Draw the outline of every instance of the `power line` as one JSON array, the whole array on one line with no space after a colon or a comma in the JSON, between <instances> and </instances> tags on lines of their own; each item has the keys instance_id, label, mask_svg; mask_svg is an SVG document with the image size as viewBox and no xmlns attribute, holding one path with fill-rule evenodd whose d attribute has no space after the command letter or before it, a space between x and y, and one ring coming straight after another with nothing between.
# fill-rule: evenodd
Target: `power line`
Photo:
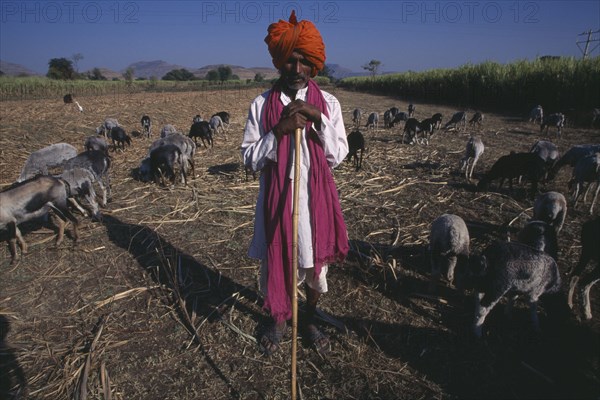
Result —
<instances>
[{"instance_id":1,"label":"power line","mask_svg":"<svg viewBox=\"0 0 600 400\"><path fill-rule=\"evenodd\" d=\"M593 48L589 51L589 46L591 42L600 42L600 39L594 38L596 39L592 39L592 34L595 34L600 32L600 30L594 31L594 33L591 29L586 32L584 32L578 35L578 36L582 36L587 35L587 39L584 41L580 41L576 42L577 45L582 52L583 54L583 59L585 60L589 54L595 50L597 47L598 49L599 44L595 44ZM582 44L585 43L585 47L586 48L582 49L581 44Z\"/></svg>"}]
</instances>

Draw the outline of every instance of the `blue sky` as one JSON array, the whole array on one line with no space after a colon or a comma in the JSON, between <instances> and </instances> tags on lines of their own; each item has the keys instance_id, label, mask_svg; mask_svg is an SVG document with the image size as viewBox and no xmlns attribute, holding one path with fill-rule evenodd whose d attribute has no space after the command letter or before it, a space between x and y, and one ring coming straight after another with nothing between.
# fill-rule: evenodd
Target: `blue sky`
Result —
<instances>
[{"instance_id":1,"label":"blue sky","mask_svg":"<svg viewBox=\"0 0 600 400\"><path fill-rule=\"evenodd\" d=\"M549 55L582 57L576 42L586 39L580 33L600 29L600 0L552 1L501 0L493 1L158 1L90 1L86 0L42 1L22 1L0 0L0 59L25 66L37 72L46 73L49 59L81 53L84 57L79 63L79 70L104 67L119 71L136 61L161 60L191 68L201 67L208 64L228 64L249 67L272 67L264 40L269 23L289 16L290 9L295 8L300 18L312 20L322 33L326 46L328 63L339 64L354 71L362 71L361 66L373 59L381 60L383 71L422 70L451 67L490 60L504 63L520 59L534 59L538 56ZM600 54L597 48L591 55Z\"/></svg>"}]
</instances>

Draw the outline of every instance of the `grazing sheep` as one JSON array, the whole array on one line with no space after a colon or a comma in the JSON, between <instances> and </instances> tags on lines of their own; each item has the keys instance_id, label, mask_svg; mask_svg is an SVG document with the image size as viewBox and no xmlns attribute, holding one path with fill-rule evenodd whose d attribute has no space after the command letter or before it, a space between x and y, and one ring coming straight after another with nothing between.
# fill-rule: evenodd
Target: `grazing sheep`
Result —
<instances>
[{"instance_id":1,"label":"grazing sheep","mask_svg":"<svg viewBox=\"0 0 600 400\"><path fill-rule=\"evenodd\" d=\"M117 120L118 119L110 118L106 118L102 124L97 128L96 129L96 134L100 135L101 133L105 138L109 138L108 137L113 128L120 126Z\"/></svg>"},{"instance_id":2,"label":"grazing sheep","mask_svg":"<svg viewBox=\"0 0 600 400\"><path fill-rule=\"evenodd\" d=\"M564 165L568 165L574 168L579 160L589 155L592 155L600 151L600 145L592 144L584 144L582 145L576 145L572 147L560 157L558 161L554 165L549 174L548 179L553 179L559 171Z\"/></svg>"},{"instance_id":3,"label":"grazing sheep","mask_svg":"<svg viewBox=\"0 0 600 400\"><path fill-rule=\"evenodd\" d=\"M389 110L391 118L393 119L400 111L399 108L395 107L391 107Z\"/></svg>"},{"instance_id":4,"label":"grazing sheep","mask_svg":"<svg viewBox=\"0 0 600 400\"><path fill-rule=\"evenodd\" d=\"M194 158L196 150L196 145L192 139L181 134L177 133L178 134L172 134L164 138L159 139L153 142L150 147L148 153L148 157L142 162L142 166L140 168L140 175L143 181L147 181L151 179L150 170L150 160L149 155L156 148L169 144L177 146L181 152L184 160L184 165L190 168L192 176L195 176L195 171Z\"/></svg>"},{"instance_id":5,"label":"grazing sheep","mask_svg":"<svg viewBox=\"0 0 600 400\"><path fill-rule=\"evenodd\" d=\"M519 233L517 241L520 243L527 245L539 251L544 252L551 256L555 260L557 260L558 250L557 232L553 226L543 221L535 220L530 220Z\"/></svg>"},{"instance_id":6,"label":"grazing sheep","mask_svg":"<svg viewBox=\"0 0 600 400\"><path fill-rule=\"evenodd\" d=\"M84 143L84 150L89 151L95 150L96 151L101 151L108 155L108 149L109 147L107 142L103 138L96 136L89 136ZM76 154L71 157L73 157L78 154Z\"/></svg>"},{"instance_id":7,"label":"grazing sheep","mask_svg":"<svg viewBox=\"0 0 600 400\"><path fill-rule=\"evenodd\" d=\"M67 104L72 104L74 100L74 96L73 95L69 93L70 94L66 94L63 98L64 103Z\"/></svg>"},{"instance_id":8,"label":"grazing sheep","mask_svg":"<svg viewBox=\"0 0 600 400\"><path fill-rule=\"evenodd\" d=\"M543 160L535 154L531 153L513 153L500 157L493 165L492 167L479 182L477 186L479 190L487 190L490 182L496 179L500 179L498 189L501 188L505 179L509 179L510 190L512 191L512 179L521 176L526 176L531 183L532 196L537 192L538 182L545 176L545 165Z\"/></svg>"},{"instance_id":9,"label":"grazing sheep","mask_svg":"<svg viewBox=\"0 0 600 400\"><path fill-rule=\"evenodd\" d=\"M543 121L540 126L540 132L544 131L545 127L545 134L548 135L548 127L552 126L557 128L557 137L560 138L561 136L561 128L563 128L565 123L565 118L564 114L560 113L554 113L544 117Z\"/></svg>"},{"instance_id":10,"label":"grazing sheep","mask_svg":"<svg viewBox=\"0 0 600 400\"><path fill-rule=\"evenodd\" d=\"M444 129L448 129L449 125L453 125L456 130L460 130L459 125L460 123L464 127L466 127L466 123L467 113L463 111L462 111L454 113L449 122L444 125Z\"/></svg>"},{"instance_id":11,"label":"grazing sheep","mask_svg":"<svg viewBox=\"0 0 600 400\"><path fill-rule=\"evenodd\" d=\"M86 169L91 172L94 177L95 182L97 182L102 192L102 197L101 206L105 207L111 194L110 178L109 173L111 162L111 160L105 152L92 150L93 151L86 151L66 161L63 168L63 172L76 168L76 167Z\"/></svg>"},{"instance_id":12,"label":"grazing sheep","mask_svg":"<svg viewBox=\"0 0 600 400\"><path fill-rule=\"evenodd\" d=\"M481 126L484 116L481 112L475 112L473 116L469 121L469 125L473 125L478 124L476 125Z\"/></svg>"},{"instance_id":13,"label":"grazing sheep","mask_svg":"<svg viewBox=\"0 0 600 400\"><path fill-rule=\"evenodd\" d=\"M96 198L96 193L93 186L95 178L92 172L87 169L77 167L64 171L58 178L62 179L69 184L70 190L70 194L69 198L75 206L82 214L86 215L86 211L81 207L75 198L85 199L90 208L89 213L93 220L100 220L101 216Z\"/></svg>"},{"instance_id":14,"label":"grazing sheep","mask_svg":"<svg viewBox=\"0 0 600 400\"><path fill-rule=\"evenodd\" d=\"M542 124L543 118L543 109L541 105L537 105L537 106L533 108L530 112L529 117L529 122L538 123Z\"/></svg>"},{"instance_id":15,"label":"grazing sheep","mask_svg":"<svg viewBox=\"0 0 600 400\"><path fill-rule=\"evenodd\" d=\"M347 138L348 146L349 150L347 158L347 161L351 161L354 156L354 162L353 164L356 168L357 172L362 166L363 153L365 149L365 140L363 134L357 130L350 133ZM360 158L358 152L360 149Z\"/></svg>"},{"instance_id":16,"label":"grazing sheep","mask_svg":"<svg viewBox=\"0 0 600 400\"><path fill-rule=\"evenodd\" d=\"M473 171L478 160L484 152L485 147L481 139L477 137L471 136L469 140L466 145L465 156L461 160L459 171L465 170L465 176L468 182L470 182L472 177ZM470 170L469 169L469 163L472 162Z\"/></svg>"},{"instance_id":17,"label":"grazing sheep","mask_svg":"<svg viewBox=\"0 0 600 400\"><path fill-rule=\"evenodd\" d=\"M442 123L443 115L440 113L436 113L430 118L433 120L435 129L440 129Z\"/></svg>"},{"instance_id":18,"label":"grazing sheep","mask_svg":"<svg viewBox=\"0 0 600 400\"><path fill-rule=\"evenodd\" d=\"M560 156L557 146L552 142L541 140L537 140L534 144L530 150L530 152L538 155L545 162L546 168L546 179L550 176L550 172L558 160Z\"/></svg>"},{"instance_id":19,"label":"grazing sheep","mask_svg":"<svg viewBox=\"0 0 600 400\"><path fill-rule=\"evenodd\" d=\"M152 122L149 116L147 115L143 115L141 119L142 132L146 134L147 138L150 138L151 134Z\"/></svg>"},{"instance_id":20,"label":"grazing sheep","mask_svg":"<svg viewBox=\"0 0 600 400\"><path fill-rule=\"evenodd\" d=\"M413 104L409 104L408 107L408 117L411 118L412 118L416 109L416 108Z\"/></svg>"},{"instance_id":21,"label":"grazing sheep","mask_svg":"<svg viewBox=\"0 0 600 400\"><path fill-rule=\"evenodd\" d=\"M65 161L77 155L77 149L71 145L66 143L57 143L32 152L27 159L19 177L17 178L16 182L21 182L40 174L45 175L49 175L49 169L60 167Z\"/></svg>"},{"instance_id":22,"label":"grazing sheep","mask_svg":"<svg viewBox=\"0 0 600 400\"><path fill-rule=\"evenodd\" d=\"M377 112L372 112L374 113L369 114L366 125L364 126L368 129L369 128L375 129L374 130L378 129L378 122L379 116Z\"/></svg>"},{"instance_id":23,"label":"grazing sheep","mask_svg":"<svg viewBox=\"0 0 600 400\"><path fill-rule=\"evenodd\" d=\"M535 200L533 210L533 219L543 221L549 224L555 228L557 234L561 232L567 213L567 202L565 196L558 192L551 191L538 195Z\"/></svg>"},{"instance_id":24,"label":"grazing sheep","mask_svg":"<svg viewBox=\"0 0 600 400\"><path fill-rule=\"evenodd\" d=\"M589 183L584 195L584 203L588 193L594 182L596 183L596 190L589 211L591 215L593 212L593 208L600 190L600 153L595 153L595 154L587 156L578 161L574 169L572 178L569 182L569 190L575 185L573 196L574 206L573 204L574 209L581 194L580 192L585 182L590 182Z\"/></svg>"},{"instance_id":25,"label":"grazing sheep","mask_svg":"<svg viewBox=\"0 0 600 400\"><path fill-rule=\"evenodd\" d=\"M353 110L352 120L353 122L355 127L359 127L361 122L363 112L362 109L358 108L357 108Z\"/></svg>"},{"instance_id":26,"label":"grazing sheep","mask_svg":"<svg viewBox=\"0 0 600 400\"><path fill-rule=\"evenodd\" d=\"M433 291L439 281L442 270L450 284L454 279L454 272L456 265L467 263L469 255L470 237L466 224L463 219L457 215L449 214L443 214L434 220L431 225L430 234L430 242L429 247L432 272L430 284L430 291Z\"/></svg>"},{"instance_id":27,"label":"grazing sheep","mask_svg":"<svg viewBox=\"0 0 600 400\"><path fill-rule=\"evenodd\" d=\"M220 117L221 116L215 115L213 116L212 116L209 122L209 125L213 136L218 135L216 134L220 131L224 132L225 130L224 123Z\"/></svg>"},{"instance_id":28,"label":"grazing sheep","mask_svg":"<svg viewBox=\"0 0 600 400\"><path fill-rule=\"evenodd\" d=\"M228 112L222 111L217 113L216 113L210 118L217 116L222 120L223 126L224 129L228 128L228 127L230 123L230 115Z\"/></svg>"},{"instance_id":29,"label":"grazing sheep","mask_svg":"<svg viewBox=\"0 0 600 400\"><path fill-rule=\"evenodd\" d=\"M424 120L419 123L418 128L419 133L421 133L421 141L417 140L417 144L418 143L429 145L429 138L433 135L434 131L434 121L429 118Z\"/></svg>"},{"instance_id":30,"label":"grazing sheep","mask_svg":"<svg viewBox=\"0 0 600 400\"><path fill-rule=\"evenodd\" d=\"M155 148L150 154L150 167L151 175L154 177L156 185L160 183L161 177L166 176L173 184L175 181L175 175L174 171L178 167L183 182L187 186L187 179L185 171L185 161L179 148L171 143Z\"/></svg>"},{"instance_id":31,"label":"grazing sheep","mask_svg":"<svg viewBox=\"0 0 600 400\"><path fill-rule=\"evenodd\" d=\"M193 138L195 144L197 145L197 138L200 138L205 148L208 148L207 143L213 148L212 130L208 121L202 121L197 123L192 124L188 136L189 138Z\"/></svg>"},{"instance_id":32,"label":"grazing sheep","mask_svg":"<svg viewBox=\"0 0 600 400\"><path fill-rule=\"evenodd\" d=\"M495 242L488 246L480 256L471 255L467 266L457 264L456 273L456 284L459 289L466 289L473 288L476 293L476 309L473 327L476 337L482 337L482 327L486 317L503 296L508 295L510 300L514 299L513 294L523 294L528 297L534 329L539 330L539 322L536 309L539 297L544 294L557 292L560 288L561 282L559 270L555 260L550 256L529 246L514 242Z\"/></svg>"},{"instance_id":33,"label":"grazing sheep","mask_svg":"<svg viewBox=\"0 0 600 400\"><path fill-rule=\"evenodd\" d=\"M386 110L384 113L384 128L389 128L392 118L390 110Z\"/></svg>"},{"instance_id":34,"label":"grazing sheep","mask_svg":"<svg viewBox=\"0 0 600 400\"><path fill-rule=\"evenodd\" d=\"M414 144L416 139L417 134L419 131L419 121L414 118L410 118L406 121L403 132L402 143L406 143L406 136L409 140L408 143L410 144Z\"/></svg>"},{"instance_id":35,"label":"grazing sheep","mask_svg":"<svg viewBox=\"0 0 600 400\"><path fill-rule=\"evenodd\" d=\"M400 112L395 115L395 116L390 122L389 127L391 128L396 124L402 121L406 122L409 119L407 114L403 112Z\"/></svg>"},{"instance_id":36,"label":"grazing sheep","mask_svg":"<svg viewBox=\"0 0 600 400\"><path fill-rule=\"evenodd\" d=\"M126 134L125 130L119 126L113 128L110 133L112 141L113 147L113 151L116 151L117 148L120 148L123 152L125 149L125 144L131 147L131 140L130 136Z\"/></svg>"},{"instance_id":37,"label":"grazing sheep","mask_svg":"<svg viewBox=\"0 0 600 400\"><path fill-rule=\"evenodd\" d=\"M57 247L63 240L65 223L68 218L73 224L73 238L74 242L78 240L78 222L68 208L69 186L63 180L49 176L40 176L21 183L5 191L0 193L0 229L8 229L8 236L9 248L11 255L11 263L15 264L17 253L17 241L23 254L27 253L28 247L18 227L23 222L43 216L51 210L55 211L59 223L56 243Z\"/></svg>"},{"instance_id":38,"label":"grazing sheep","mask_svg":"<svg viewBox=\"0 0 600 400\"><path fill-rule=\"evenodd\" d=\"M591 287L600 280L600 246L598 246L598 239L600 236L600 215L592 219L587 221L582 225L581 236L581 254L578 264L568 273L572 276L570 282L568 296L568 304L571 309L573 308L573 294L583 272L590 261L596 261L596 265L593 270L584 276L581 282L582 290L581 289L582 304L585 317L588 320L592 318L591 305L589 296Z\"/></svg>"},{"instance_id":39,"label":"grazing sheep","mask_svg":"<svg viewBox=\"0 0 600 400\"><path fill-rule=\"evenodd\" d=\"M161 132L160 137L163 138L174 133L177 133L177 130L174 125L170 124L165 124L161 130Z\"/></svg>"}]
</instances>

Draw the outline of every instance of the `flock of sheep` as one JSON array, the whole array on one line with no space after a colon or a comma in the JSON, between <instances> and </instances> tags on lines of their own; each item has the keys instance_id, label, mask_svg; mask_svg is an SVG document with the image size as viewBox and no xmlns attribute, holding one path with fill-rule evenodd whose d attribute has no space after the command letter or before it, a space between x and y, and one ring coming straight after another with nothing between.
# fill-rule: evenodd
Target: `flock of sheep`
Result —
<instances>
[{"instance_id":1,"label":"flock of sheep","mask_svg":"<svg viewBox=\"0 0 600 400\"><path fill-rule=\"evenodd\" d=\"M572 190L573 208L577 205L586 183L585 197L595 183L596 189L589 211L591 215L600 187L600 144L586 144L574 146L561 156L556 144L541 139L533 144L529 152L519 153L512 152L499 158L477 183L477 190L487 190L493 180L499 180L498 189L507 179L512 192L513 179L520 181L524 178L531 183L531 193L535 198L532 218L519 233L517 241L497 242L490 245L479 255L470 254L470 239L466 223L460 216L452 214L441 215L431 223L429 251L431 260L431 275L430 290L434 292L443 271L449 283L455 283L459 290L472 289L476 292L476 308L473 326L474 333L480 337L485 318L503 296L509 295L509 307L516 294L525 295L529 300L534 328L539 329L536 307L540 295L558 291L562 284L557 264L558 248L557 237L564 224L567 213L567 199L560 192L548 192L538 195L538 183L553 179L561 168L568 165L574 168L568 188ZM569 273L571 277L567 303L572 308L575 288L580 284L584 315L588 319L592 318L589 296L590 289L600 278L600 264L578 282L590 260L600 261L600 250L597 241L600 236L600 217L595 217L583 224L581 236L582 251L579 263ZM396 123L405 122L401 143L426 144L437 129L459 129L467 124L467 112L458 111L442 126L443 114L437 113L421 122L412 116L416 107L410 103L407 114L394 106L384 112L384 128L392 128ZM352 118L355 128L348 137L349 149L348 161L352 161L357 170L361 168L366 139L359 129L363 114L362 109L353 110ZM464 171L466 180L470 182L477 162L484 152L485 146L480 138L472 135L467 142L464 157L460 160L459 171ZM548 127L555 127L559 138L566 118L561 112L544 116L542 106L537 106L530 112L529 121L540 124L540 132L548 131ZM379 113L370 113L364 126L368 130L378 128ZM475 112L468 123L482 125L483 113ZM594 109L592 125L600 118L600 111Z\"/></svg>"},{"instance_id":2,"label":"flock of sheep","mask_svg":"<svg viewBox=\"0 0 600 400\"><path fill-rule=\"evenodd\" d=\"M503 296L516 293L526 295L531 305L534 327L538 327L535 305L542 294L560 290L561 280L556 261L558 252L557 237L565 222L567 203L565 196L557 192L546 192L535 197L533 218L519 234L517 241L492 243L479 255L471 254L469 232L463 218L452 214L443 214L432 222L430 234L431 280L430 289L434 291L443 272L450 283L455 283L459 289L474 289L477 294L474 331L480 337L485 317ZM14 185L0 193L0 229L7 229L12 263L17 260L17 243L23 253L27 253L27 246L17 225L23 222L46 215L52 210L58 223L57 245L62 242L66 221L73 222L73 240L78 240L78 222L71 209L76 210L95 219L102 219L98 208L106 206L110 193L110 157L108 139L112 141L113 151L124 151L132 140L115 118L107 118L96 130L96 136L87 137L84 144L85 151L79 154L71 144L58 143L31 153ZM573 206L577 204L584 184L588 183L586 195L595 181L596 189L590 209L591 214L600 188L600 145L576 145L561 156L555 144L548 141L537 141L528 153L511 153L499 158L477 184L478 190L486 190L492 181L499 180L499 188L507 178L512 189L513 180L525 178L531 183L532 195L536 196L538 182L552 179L563 166L569 165L574 169L569 188L573 187ZM143 181L164 182L165 177L174 183L178 174L185 185L190 172L194 175L194 158L199 138L204 147L212 146L214 134L226 131L230 118L228 112L219 112L205 122L198 114L194 117L188 135L180 134L173 125L163 125L159 138L150 144L147 155L140 163L138 178ZM437 130L459 130L467 125L467 112L457 111L444 125L441 113L421 121L414 117L415 106L411 104L406 114L395 107L383 112L384 128L391 128L400 123L404 123L402 143L427 144ZM572 271L568 297L568 305L573 307L573 294L577 285L581 285L585 318L591 318L589 292L592 285L600 279L600 265L578 282L589 260L599 261L600 216L585 222L582 231L582 251L580 261ZM363 112L356 108L352 118L355 127L348 137L349 149L348 160L353 160L357 171L362 167L365 137L360 131ZM470 183L477 162L484 152L485 147L480 137L470 136L459 169ZM531 111L530 121L540 124L541 130L556 126L559 137L566 118L559 113L544 117L542 107L538 106ZM152 138L152 119L145 114L140 120L142 137ZM378 129L379 113L370 113L364 126L368 129ZM468 123L481 125L485 116L477 111ZM97 200L95 185L101 190L100 205ZM61 171L55 175L49 174L57 170Z\"/></svg>"}]
</instances>

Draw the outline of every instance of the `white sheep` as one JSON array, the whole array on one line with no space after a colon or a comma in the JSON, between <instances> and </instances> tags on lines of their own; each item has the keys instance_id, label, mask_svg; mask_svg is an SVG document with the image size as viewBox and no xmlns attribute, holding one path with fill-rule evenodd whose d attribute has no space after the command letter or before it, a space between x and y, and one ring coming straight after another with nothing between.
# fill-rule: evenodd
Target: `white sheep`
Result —
<instances>
[{"instance_id":1,"label":"white sheep","mask_svg":"<svg viewBox=\"0 0 600 400\"><path fill-rule=\"evenodd\" d=\"M454 270L457 265L467 262L469 256L470 236L466 225L463 219L457 215L449 214L443 214L434 220L431 225L429 250L432 270L430 286L430 291L433 291L439 280L442 271L445 272L447 280L452 283L454 279Z\"/></svg>"},{"instance_id":2,"label":"white sheep","mask_svg":"<svg viewBox=\"0 0 600 400\"><path fill-rule=\"evenodd\" d=\"M40 174L45 175L49 175L49 169L60 167L67 160L77 155L77 149L72 145L65 143L57 143L32 152L27 159L19 177L17 178L16 182L21 182Z\"/></svg>"}]
</instances>

